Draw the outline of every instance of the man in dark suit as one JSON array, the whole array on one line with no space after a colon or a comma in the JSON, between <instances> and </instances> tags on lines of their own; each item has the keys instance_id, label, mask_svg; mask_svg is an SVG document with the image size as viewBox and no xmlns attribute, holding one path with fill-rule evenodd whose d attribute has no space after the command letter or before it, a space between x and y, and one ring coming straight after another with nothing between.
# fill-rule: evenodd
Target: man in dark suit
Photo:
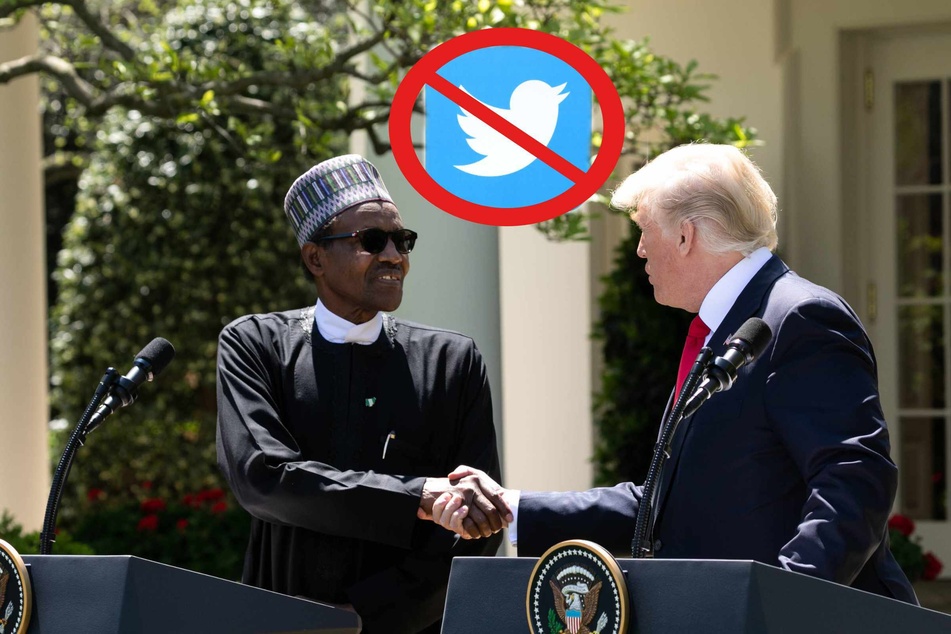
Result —
<instances>
[{"instance_id":1,"label":"man in dark suit","mask_svg":"<svg viewBox=\"0 0 951 634\"><path fill-rule=\"evenodd\" d=\"M724 352L726 342L749 317L759 317L769 325L774 337L755 361L741 368L732 390L717 395L677 427L655 501L655 522L650 540L655 557L754 560L917 604L914 591L889 550L886 524L897 489L897 468L890 458L888 434L879 399L875 356L859 318L841 297L794 274L776 255L776 197L754 164L733 146L692 144L665 152L626 180L614 194L612 205L629 211L642 232L637 254L644 259L657 302L699 314L692 329L717 356ZM643 487L624 482L613 487L570 493L504 491L516 514L509 533L522 555L538 555L552 545L569 538L591 539L618 553L629 552ZM468 509L459 498L446 494L434 504L434 520L458 532Z\"/></svg>"}]
</instances>

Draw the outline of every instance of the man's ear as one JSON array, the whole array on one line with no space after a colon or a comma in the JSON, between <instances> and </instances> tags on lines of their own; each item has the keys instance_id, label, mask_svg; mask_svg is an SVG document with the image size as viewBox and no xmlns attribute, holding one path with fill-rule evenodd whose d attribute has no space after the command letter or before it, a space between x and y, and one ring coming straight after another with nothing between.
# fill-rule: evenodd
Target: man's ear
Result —
<instances>
[{"instance_id":1,"label":"man's ear","mask_svg":"<svg viewBox=\"0 0 951 634\"><path fill-rule=\"evenodd\" d=\"M315 243L307 242L301 248L301 256L305 266L315 278L322 277L323 271L321 256L321 249Z\"/></svg>"},{"instance_id":2,"label":"man's ear","mask_svg":"<svg viewBox=\"0 0 951 634\"><path fill-rule=\"evenodd\" d=\"M680 239L678 247L682 256L686 256L695 248L697 237L695 224L692 221L686 220L680 224Z\"/></svg>"}]
</instances>

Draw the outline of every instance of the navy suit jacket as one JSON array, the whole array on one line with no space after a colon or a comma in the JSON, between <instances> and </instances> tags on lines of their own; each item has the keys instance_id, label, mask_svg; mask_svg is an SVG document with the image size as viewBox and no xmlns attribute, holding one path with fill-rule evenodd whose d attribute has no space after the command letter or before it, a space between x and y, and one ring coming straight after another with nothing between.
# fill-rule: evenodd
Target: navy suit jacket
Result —
<instances>
[{"instance_id":1,"label":"navy suit jacket","mask_svg":"<svg viewBox=\"0 0 951 634\"><path fill-rule=\"evenodd\" d=\"M717 394L677 428L658 489L653 537L656 557L670 558L754 560L917 604L912 587L888 549L887 522L897 488L897 470L889 455L889 438L879 400L876 363L871 344L858 318L842 297L799 277L774 255L746 286L708 345L720 356L729 337L751 316L763 318L774 336L759 358L742 368L731 390ZM523 492L518 506L517 527L519 555L537 555L564 539L588 539L629 557L642 487L625 482L615 487L570 493Z\"/></svg>"}]
</instances>

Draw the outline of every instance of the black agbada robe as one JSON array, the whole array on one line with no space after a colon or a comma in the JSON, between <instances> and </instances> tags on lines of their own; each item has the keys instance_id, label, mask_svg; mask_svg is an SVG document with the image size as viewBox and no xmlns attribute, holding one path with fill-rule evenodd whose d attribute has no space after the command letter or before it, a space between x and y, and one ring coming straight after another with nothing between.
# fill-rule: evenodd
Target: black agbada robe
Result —
<instances>
[{"instance_id":1,"label":"black agbada robe","mask_svg":"<svg viewBox=\"0 0 951 634\"><path fill-rule=\"evenodd\" d=\"M329 343L318 333L312 308L238 318L220 333L218 353L218 463L239 503L253 516L242 582L283 593L336 603L351 603L363 620L365 634L438 632L453 555L490 555L496 552L501 538L465 541L433 523L416 519L425 476L443 477L461 463L478 467L499 481L500 471L486 368L472 339L456 333L402 321L386 315L380 338L371 345Z\"/></svg>"}]
</instances>

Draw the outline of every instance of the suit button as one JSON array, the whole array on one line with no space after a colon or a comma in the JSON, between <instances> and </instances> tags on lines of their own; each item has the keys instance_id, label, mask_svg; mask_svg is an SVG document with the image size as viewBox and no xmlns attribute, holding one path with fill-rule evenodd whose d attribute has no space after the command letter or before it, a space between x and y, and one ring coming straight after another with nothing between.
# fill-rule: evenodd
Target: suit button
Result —
<instances>
[{"instance_id":1,"label":"suit button","mask_svg":"<svg viewBox=\"0 0 951 634\"><path fill-rule=\"evenodd\" d=\"M655 553L661 551L663 545L661 540L660 539L656 539L653 545L653 549Z\"/></svg>"}]
</instances>

